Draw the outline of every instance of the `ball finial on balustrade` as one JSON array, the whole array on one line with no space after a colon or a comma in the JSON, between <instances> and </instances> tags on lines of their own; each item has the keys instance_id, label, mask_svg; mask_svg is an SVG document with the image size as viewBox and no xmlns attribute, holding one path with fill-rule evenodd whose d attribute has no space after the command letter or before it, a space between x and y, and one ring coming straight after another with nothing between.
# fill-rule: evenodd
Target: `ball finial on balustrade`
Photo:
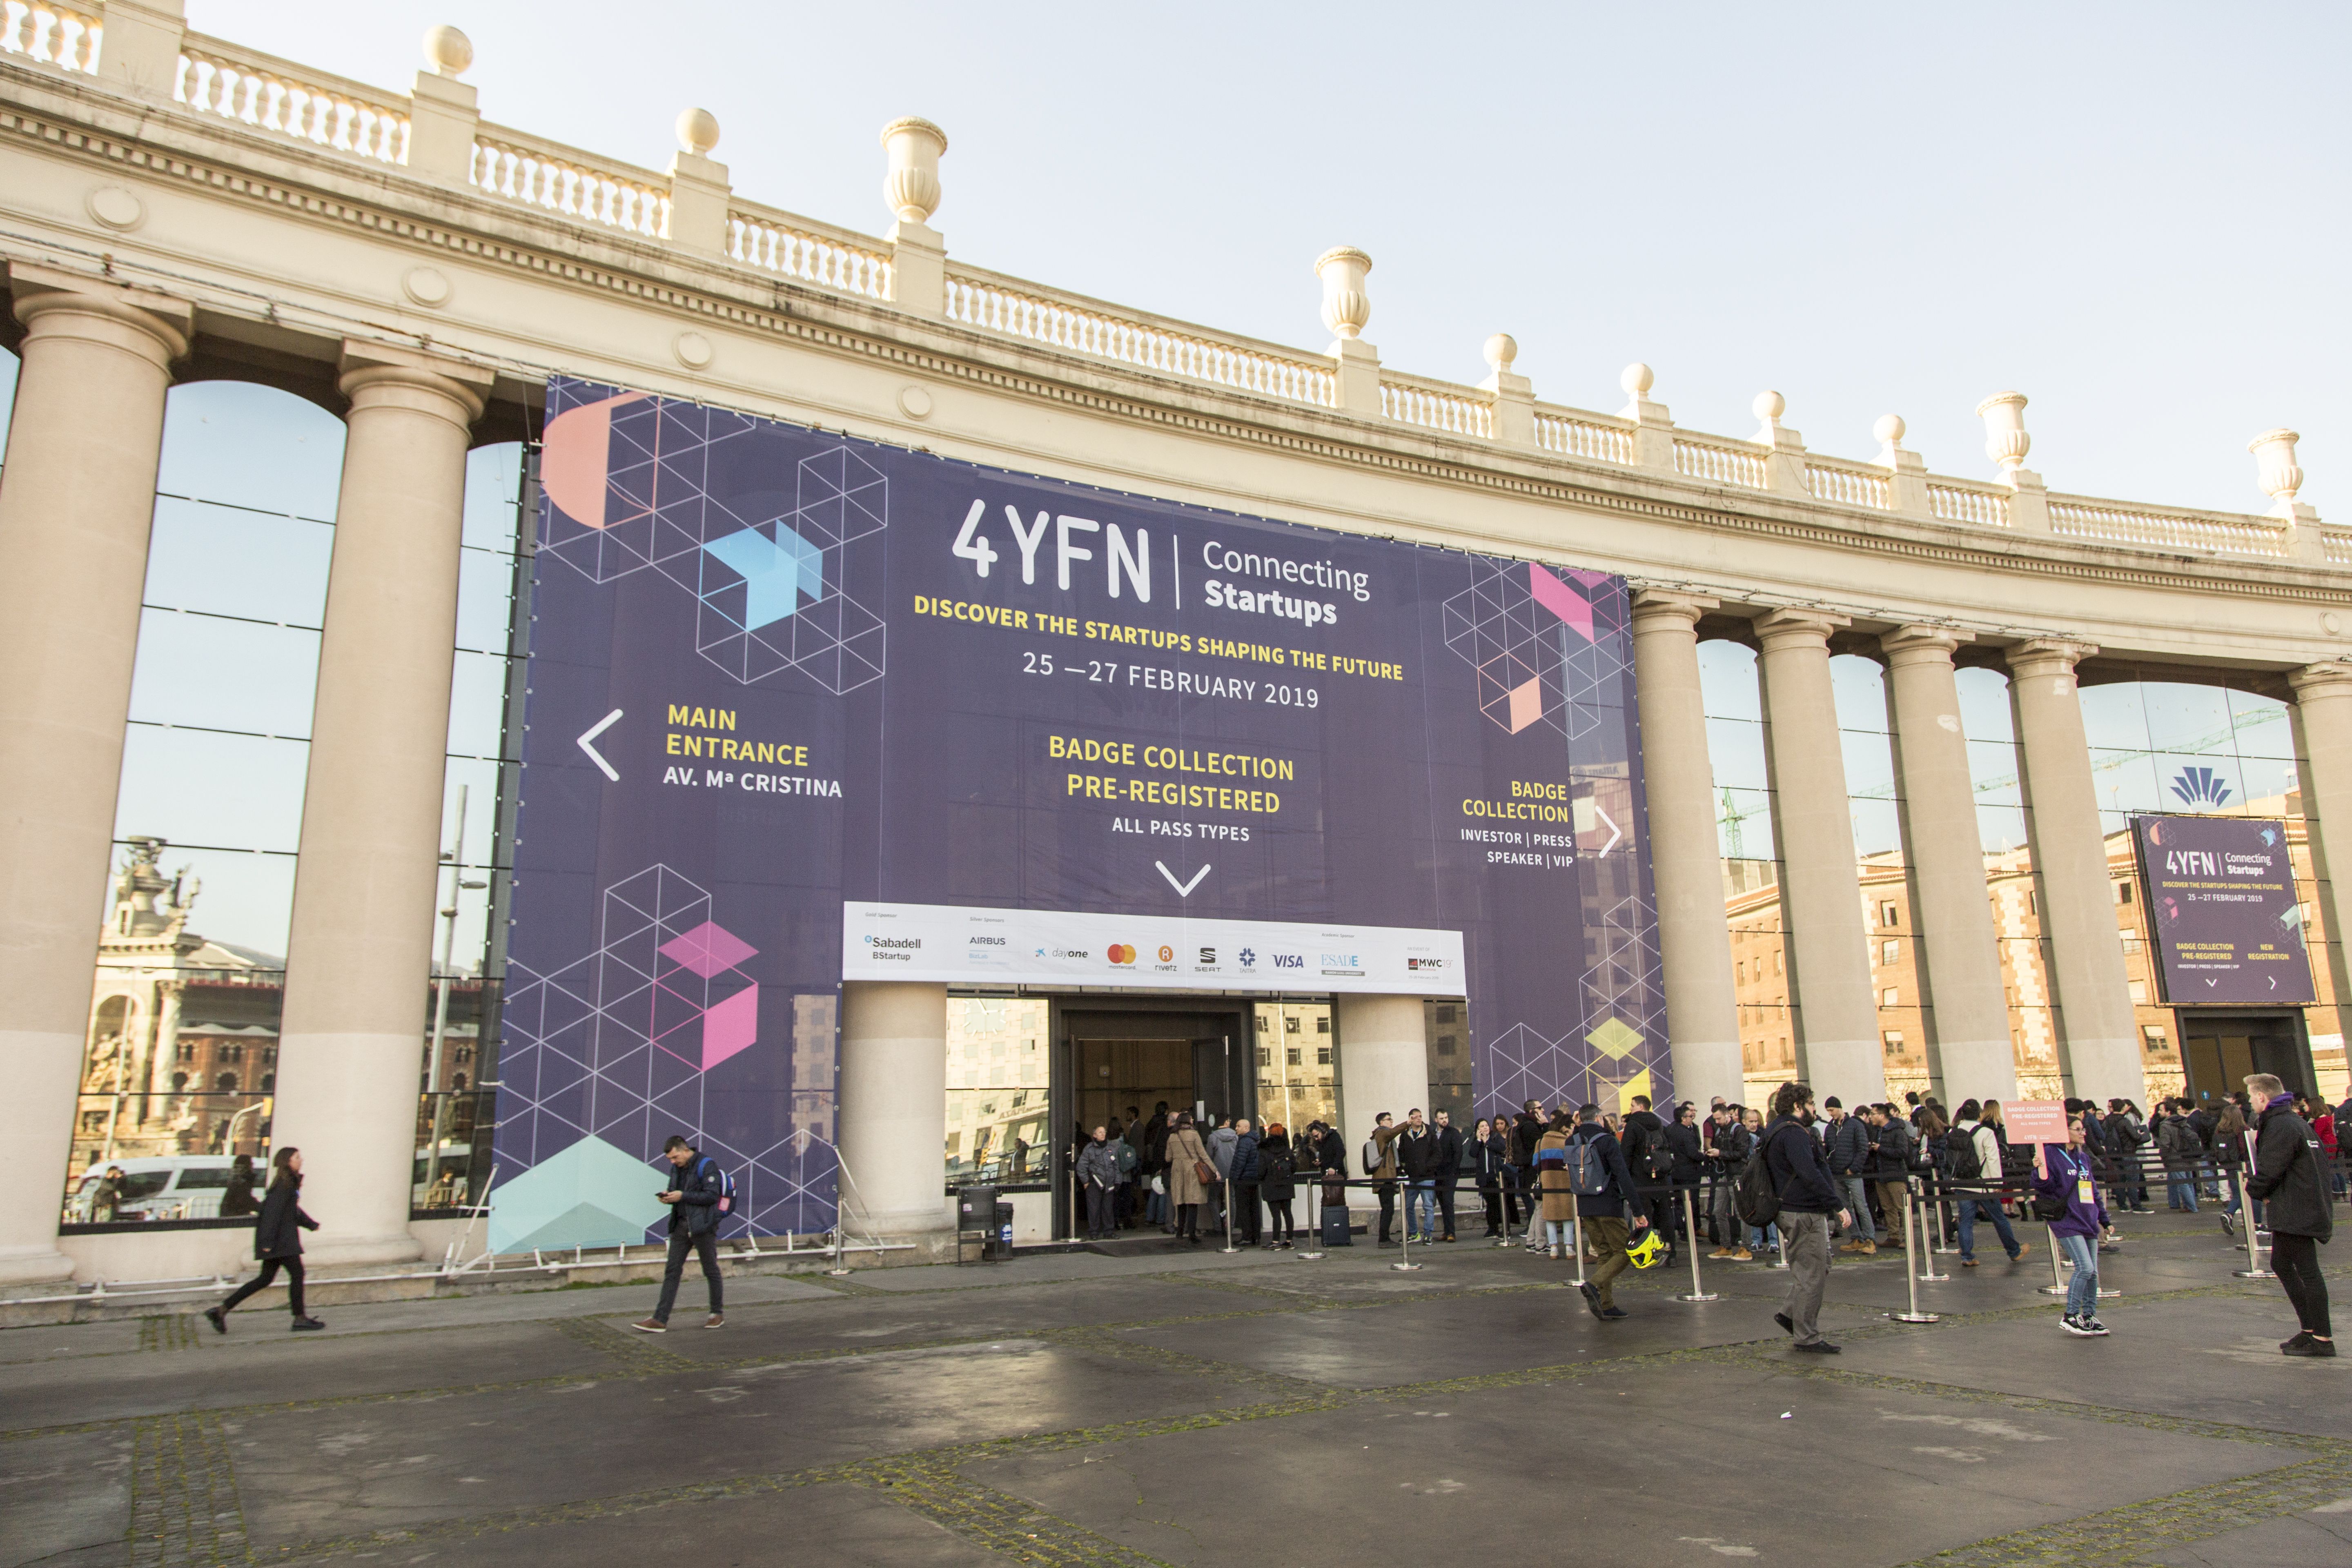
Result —
<instances>
[{"instance_id":1,"label":"ball finial on balustrade","mask_svg":"<svg viewBox=\"0 0 2352 1568\"><path fill-rule=\"evenodd\" d=\"M886 205L900 221L922 226L943 199L938 164L949 143L945 133L936 124L917 117L903 117L884 127L880 138L889 161L885 184Z\"/></svg>"},{"instance_id":2,"label":"ball finial on balustrade","mask_svg":"<svg viewBox=\"0 0 2352 1568\"><path fill-rule=\"evenodd\" d=\"M1751 410L1759 422L1769 426L1777 423L1786 409L1786 399L1777 391L1768 390L1758 394L1751 403Z\"/></svg>"},{"instance_id":3,"label":"ball finial on balustrade","mask_svg":"<svg viewBox=\"0 0 2352 1568\"><path fill-rule=\"evenodd\" d=\"M467 35L454 26L443 24L429 27L423 37L423 52L427 66L437 75L454 79L468 68L474 59L474 50Z\"/></svg>"},{"instance_id":4,"label":"ball finial on balustrade","mask_svg":"<svg viewBox=\"0 0 2352 1568\"><path fill-rule=\"evenodd\" d=\"M688 108L679 113L675 125L676 135L681 148L690 154L708 155L720 140L720 126L714 114L703 108Z\"/></svg>"},{"instance_id":5,"label":"ball finial on balustrade","mask_svg":"<svg viewBox=\"0 0 2352 1568\"><path fill-rule=\"evenodd\" d=\"M1984 421L1988 433L1987 452L2009 473L2021 469L2032 444L2023 424L2023 412L2029 398L2015 391L2004 391L1984 399L1976 411Z\"/></svg>"},{"instance_id":6,"label":"ball finial on balustrade","mask_svg":"<svg viewBox=\"0 0 2352 1568\"><path fill-rule=\"evenodd\" d=\"M1323 283L1322 318L1327 328L1342 340L1357 340L1369 321L1370 305L1365 280L1374 263L1367 254L1351 247L1338 247L1325 252L1315 263L1315 271Z\"/></svg>"},{"instance_id":7,"label":"ball finial on balustrade","mask_svg":"<svg viewBox=\"0 0 2352 1568\"><path fill-rule=\"evenodd\" d=\"M1515 339L1508 333L1497 332L1488 338L1483 346L1484 356L1491 370L1498 374L1508 374L1519 350Z\"/></svg>"},{"instance_id":8,"label":"ball finial on balustrade","mask_svg":"<svg viewBox=\"0 0 2352 1568\"><path fill-rule=\"evenodd\" d=\"M1906 422L1898 415L1889 413L1879 417L1873 426L1873 436L1880 441L1883 448L1890 450L1899 449L1901 441L1907 429Z\"/></svg>"},{"instance_id":9,"label":"ball finial on balustrade","mask_svg":"<svg viewBox=\"0 0 2352 1568\"><path fill-rule=\"evenodd\" d=\"M1625 367L1621 374L1621 387L1629 396L1637 400L1645 397L1654 384L1654 374L1651 367L1644 363L1637 362Z\"/></svg>"},{"instance_id":10,"label":"ball finial on balustrade","mask_svg":"<svg viewBox=\"0 0 2352 1568\"><path fill-rule=\"evenodd\" d=\"M2262 489L2282 508L2292 509L2305 477L2296 460L2297 431L2278 427L2261 434L2249 442L2248 448L2258 459L2258 481Z\"/></svg>"}]
</instances>

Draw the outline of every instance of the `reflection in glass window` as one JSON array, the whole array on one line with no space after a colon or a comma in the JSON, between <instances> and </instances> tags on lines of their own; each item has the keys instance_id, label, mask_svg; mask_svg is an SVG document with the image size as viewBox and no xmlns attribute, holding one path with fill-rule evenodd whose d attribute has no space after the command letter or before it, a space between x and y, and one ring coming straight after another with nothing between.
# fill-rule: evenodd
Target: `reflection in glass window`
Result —
<instances>
[{"instance_id":1,"label":"reflection in glass window","mask_svg":"<svg viewBox=\"0 0 2352 1568\"><path fill-rule=\"evenodd\" d=\"M949 1184L1043 1184L1050 1179L1052 1151L1048 1114L1048 1003L1043 999L951 996L947 1001L946 1062L947 1109L946 1179Z\"/></svg>"},{"instance_id":2,"label":"reflection in glass window","mask_svg":"<svg viewBox=\"0 0 2352 1568\"><path fill-rule=\"evenodd\" d=\"M1727 920L1735 965L1735 985L1748 1102L1755 1103L1795 1072L1792 1023L1787 991L1770 790L1756 652L1741 644L1708 639L1697 647L1717 815L1718 850L1723 871Z\"/></svg>"},{"instance_id":3,"label":"reflection in glass window","mask_svg":"<svg viewBox=\"0 0 2352 1568\"><path fill-rule=\"evenodd\" d=\"M1255 1100L1261 1122L1280 1121L1294 1138L1308 1121L1338 1121L1336 1076L1328 1046L1317 1049L1313 1062L1307 1062L1303 1046L1287 1045L1276 1061L1261 1052ZM1272 1017L1282 1020L1272 1027L1286 1036L1330 1035L1330 1004L1286 1001L1256 1004L1255 1012L1262 1024ZM1467 1050L1462 1055L1463 1077L1467 1079ZM1459 1025L1448 1026L1450 1032L1459 1032Z\"/></svg>"}]
</instances>

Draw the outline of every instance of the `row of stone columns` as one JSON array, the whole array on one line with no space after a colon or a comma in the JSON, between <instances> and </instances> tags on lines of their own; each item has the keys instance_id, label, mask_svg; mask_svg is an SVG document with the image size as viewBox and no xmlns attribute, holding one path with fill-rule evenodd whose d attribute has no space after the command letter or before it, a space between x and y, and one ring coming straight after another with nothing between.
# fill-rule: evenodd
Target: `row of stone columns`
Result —
<instances>
[{"instance_id":1,"label":"row of stone columns","mask_svg":"<svg viewBox=\"0 0 2352 1568\"><path fill-rule=\"evenodd\" d=\"M436 357L353 342L344 346L341 388L350 405L301 828L278 1077L274 1142L334 1152L311 1163L304 1201L324 1227L308 1251L319 1262L387 1261L418 1255L407 1221L456 625L458 552L468 433L488 391L489 373ZM168 387L193 333L191 307L158 294L21 265L11 268L15 311L26 327L0 497L0 1055L11 1092L0 1100L0 1140L38 1173L26 1200L0 1207L0 1284L69 1278L47 1184L66 1170L89 1017L99 910L109 866Z\"/></svg>"},{"instance_id":2,"label":"row of stone columns","mask_svg":"<svg viewBox=\"0 0 2352 1568\"><path fill-rule=\"evenodd\" d=\"M1875 1099L1885 1093L1868 948L1830 671L1829 637L1845 620L1809 609L1773 609L1755 618L1790 987L1801 1048L1800 1069L1821 1093ZM1969 635L1934 625L1904 625L1878 637L1890 671L1890 712L1924 999L1931 1009L1934 1068L1954 1092L2013 1098L2016 1074L1997 937L1986 887L1971 777L1959 714L1953 652ZM2060 638L2033 638L2005 649L2041 918L2069 1093L2095 1100L2144 1094L2140 1055L2074 669L2095 647ZM1696 622L1718 602L1686 593L1646 589L1636 595L1633 629L1666 1000L1678 1095L1738 1097L1740 1059L1696 651ZM2305 810L2331 932L2352 931L2352 890L2333 878L2326 851L2334 825L2348 829L2339 859L2352 872L2352 667L2326 663L2294 673Z\"/></svg>"}]
</instances>

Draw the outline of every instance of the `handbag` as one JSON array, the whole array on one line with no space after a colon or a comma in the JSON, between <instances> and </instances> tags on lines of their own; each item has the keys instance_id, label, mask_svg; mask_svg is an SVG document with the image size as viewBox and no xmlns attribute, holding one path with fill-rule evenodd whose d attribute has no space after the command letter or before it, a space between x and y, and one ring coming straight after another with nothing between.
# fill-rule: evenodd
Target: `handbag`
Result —
<instances>
[{"instance_id":1,"label":"handbag","mask_svg":"<svg viewBox=\"0 0 2352 1568\"><path fill-rule=\"evenodd\" d=\"M1207 1162L1196 1159L1194 1163L1194 1173L1196 1181L1204 1187L1212 1187L1217 1185L1221 1179L1218 1175L1213 1166Z\"/></svg>"}]
</instances>

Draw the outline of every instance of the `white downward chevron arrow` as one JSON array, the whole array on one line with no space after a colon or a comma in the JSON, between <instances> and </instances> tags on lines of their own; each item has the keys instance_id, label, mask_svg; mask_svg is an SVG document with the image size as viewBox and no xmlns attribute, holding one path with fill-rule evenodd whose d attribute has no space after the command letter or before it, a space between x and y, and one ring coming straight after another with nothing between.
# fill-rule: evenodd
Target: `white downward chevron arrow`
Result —
<instances>
[{"instance_id":1,"label":"white downward chevron arrow","mask_svg":"<svg viewBox=\"0 0 2352 1568\"><path fill-rule=\"evenodd\" d=\"M1188 898L1191 892L1197 887L1212 868L1206 863L1196 872L1189 881L1180 882L1172 872L1160 861L1155 861L1155 865L1164 878L1181 898Z\"/></svg>"},{"instance_id":2,"label":"white downward chevron arrow","mask_svg":"<svg viewBox=\"0 0 2352 1568\"><path fill-rule=\"evenodd\" d=\"M593 745L592 742L623 716L623 710L615 709L577 738L575 743L604 773L611 782L618 782L620 776L613 766Z\"/></svg>"}]
</instances>

